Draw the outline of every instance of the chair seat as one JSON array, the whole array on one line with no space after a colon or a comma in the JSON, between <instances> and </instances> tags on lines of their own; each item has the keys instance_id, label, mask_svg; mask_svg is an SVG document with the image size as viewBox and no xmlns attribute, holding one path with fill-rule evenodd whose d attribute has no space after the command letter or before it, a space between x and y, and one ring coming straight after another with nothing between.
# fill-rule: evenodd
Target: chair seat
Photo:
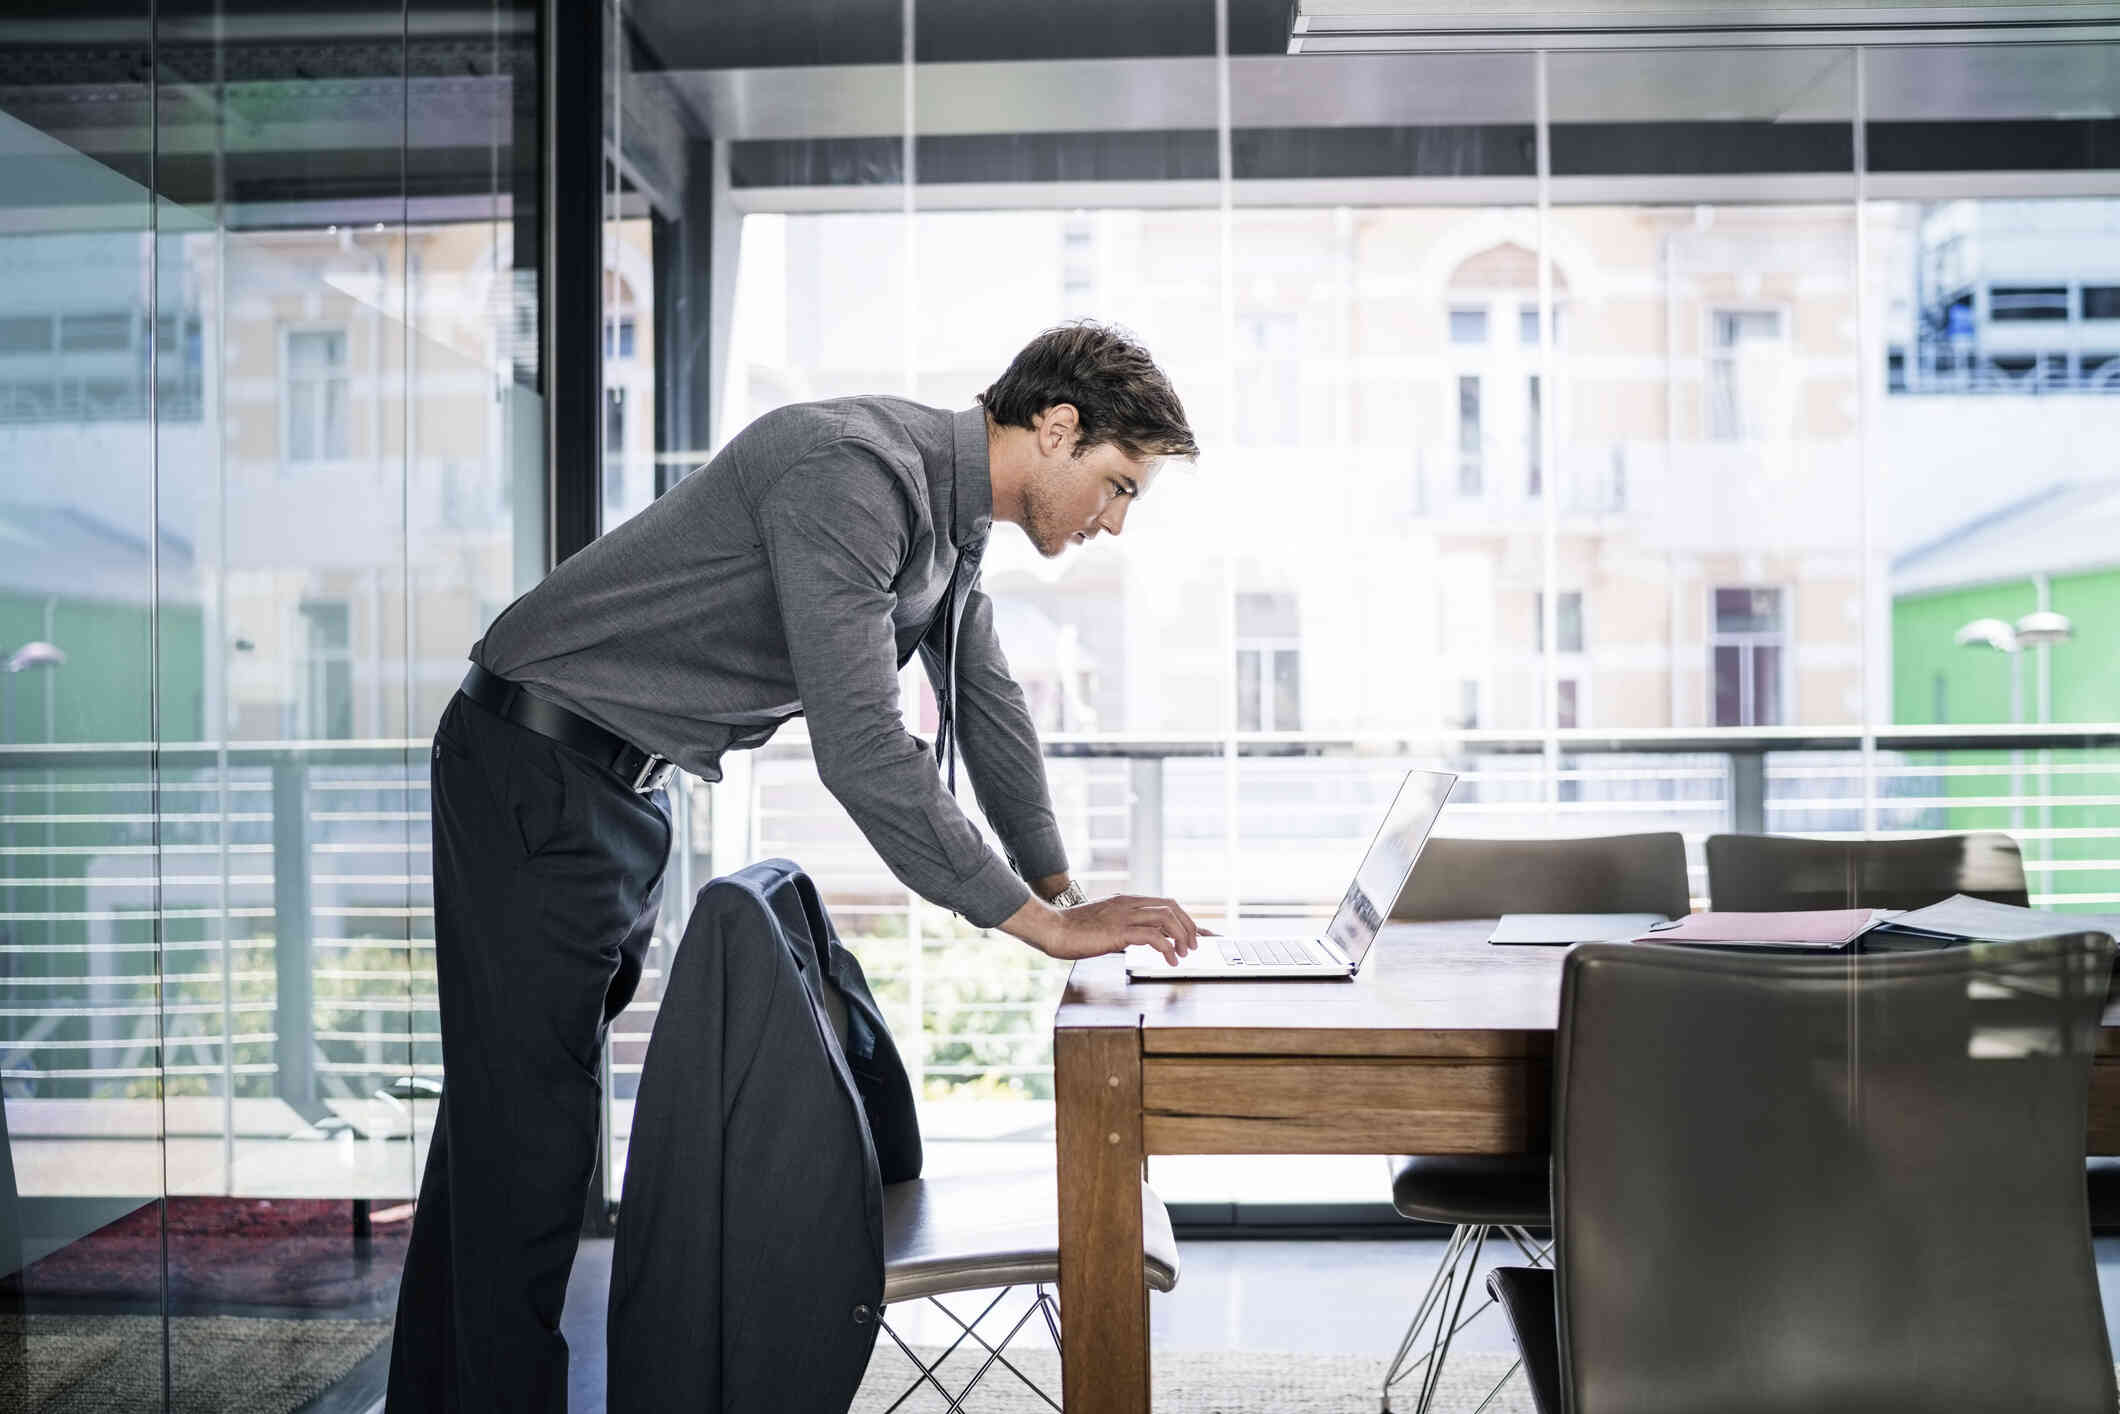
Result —
<instances>
[{"instance_id":1,"label":"chair seat","mask_svg":"<svg viewBox=\"0 0 2120 1414\"><path fill-rule=\"evenodd\" d=\"M2120 1157L2087 1159L2086 1170L2089 1222L2093 1232L2112 1232L2120 1229Z\"/></svg>"},{"instance_id":2,"label":"chair seat","mask_svg":"<svg viewBox=\"0 0 2120 1414\"><path fill-rule=\"evenodd\" d=\"M1402 1156L1392 1158L1394 1208L1406 1218L1455 1225L1550 1227L1549 1163L1546 1154L1491 1156Z\"/></svg>"},{"instance_id":3,"label":"chair seat","mask_svg":"<svg viewBox=\"0 0 2120 1414\"><path fill-rule=\"evenodd\" d=\"M961 1291L1057 1281L1059 1272L1057 1183L1053 1170L1043 1170L921 1179L886 1186L883 1191L885 1280L884 1305ZM1145 1182L1142 1189L1145 1282L1158 1291L1170 1291L1178 1278L1179 1259L1168 1213Z\"/></svg>"}]
</instances>

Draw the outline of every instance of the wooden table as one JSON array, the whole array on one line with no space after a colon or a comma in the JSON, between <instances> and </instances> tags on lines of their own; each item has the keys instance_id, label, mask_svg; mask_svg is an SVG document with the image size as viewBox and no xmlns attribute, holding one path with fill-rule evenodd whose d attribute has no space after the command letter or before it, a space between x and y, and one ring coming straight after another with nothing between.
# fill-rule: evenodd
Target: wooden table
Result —
<instances>
[{"instance_id":1,"label":"wooden table","mask_svg":"<svg viewBox=\"0 0 2120 1414\"><path fill-rule=\"evenodd\" d=\"M1146 1414L1150 1400L1147 1293L1141 1277L1139 1183L1147 1154L1489 1154L1543 1152L1548 1144L1552 1050L1565 948L1489 946L1492 920L1388 926L1354 982L1127 983L1121 958L1108 957L1077 963L1055 1020L1055 1038L1064 1403L1071 1414ZM2120 1003L2109 1003L2093 1072L2087 1153L2120 1154Z\"/></svg>"}]
</instances>

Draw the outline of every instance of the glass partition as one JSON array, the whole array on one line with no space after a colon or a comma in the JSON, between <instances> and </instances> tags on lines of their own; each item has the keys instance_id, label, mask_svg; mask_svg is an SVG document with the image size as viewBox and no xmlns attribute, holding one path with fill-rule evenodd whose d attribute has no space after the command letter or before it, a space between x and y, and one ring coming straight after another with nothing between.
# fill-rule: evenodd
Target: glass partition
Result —
<instances>
[{"instance_id":1,"label":"glass partition","mask_svg":"<svg viewBox=\"0 0 2120 1414\"><path fill-rule=\"evenodd\" d=\"M534 11L510 3L415 19L392 3L311 20L140 7L130 20L11 19L0 76L0 310L0 970L0 1090L8 1125L4 1338L29 1345L30 1409L72 1384L127 1408L220 1407L239 1383L260 1408L296 1409L326 1386L379 1391L399 1264L438 1080L423 743L481 626L544 568L545 504L538 357Z\"/></svg>"},{"instance_id":2,"label":"glass partition","mask_svg":"<svg viewBox=\"0 0 2120 1414\"><path fill-rule=\"evenodd\" d=\"M192 577L197 549L157 530L154 409L160 399L178 425L203 426L198 306L156 297L157 217L147 162L153 124L150 8L111 14L96 122L13 63L0 83L0 521L0 972L0 1368L9 1407L33 1407L49 1392L31 1379L85 1348L104 1352L104 1378L137 1389L140 1408L161 1405L166 1172L199 1156L166 1143L159 811L197 809L163 792L154 756L161 644L199 638L198 614L157 622L157 581Z\"/></svg>"}]
</instances>

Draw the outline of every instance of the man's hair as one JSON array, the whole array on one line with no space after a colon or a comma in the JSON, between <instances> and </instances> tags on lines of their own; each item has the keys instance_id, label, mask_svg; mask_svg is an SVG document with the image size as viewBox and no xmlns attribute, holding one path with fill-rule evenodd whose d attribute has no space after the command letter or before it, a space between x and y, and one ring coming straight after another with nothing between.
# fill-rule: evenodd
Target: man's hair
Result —
<instances>
[{"instance_id":1,"label":"man's hair","mask_svg":"<svg viewBox=\"0 0 2120 1414\"><path fill-rule=\"evenodd\" d=\"M1183 408L1169 381L1139 342L1119 327L1083 320L1048 329L1032 340L979 400L996 425L1031 428L1035 416L1060 403L1072 405L1080 418L1076 456L1097 446L1111 443L1136 460L1164 457L1197 458L1198 447Z\"/></svg>"}]
</instances>

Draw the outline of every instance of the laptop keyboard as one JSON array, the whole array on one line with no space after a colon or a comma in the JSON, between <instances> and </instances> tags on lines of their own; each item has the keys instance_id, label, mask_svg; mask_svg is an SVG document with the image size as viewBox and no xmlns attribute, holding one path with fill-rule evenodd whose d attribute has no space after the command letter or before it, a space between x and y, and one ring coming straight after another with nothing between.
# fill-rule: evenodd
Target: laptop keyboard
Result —
<instances>
[{"instance_id":1,"label":"laptop keyboard","mask_svg":"<svg viewBox=\"0 0 2120 1414\"><path fill-rule=\"evenodd\" d=\"M1261 965L1278 966L1318 964L1321 960L1307 942L1293 939L1278 940L1270 939L1242 940L1232 938L1219 940L1224 961L1232 965Z\"/></svg>"}]
</instances>

